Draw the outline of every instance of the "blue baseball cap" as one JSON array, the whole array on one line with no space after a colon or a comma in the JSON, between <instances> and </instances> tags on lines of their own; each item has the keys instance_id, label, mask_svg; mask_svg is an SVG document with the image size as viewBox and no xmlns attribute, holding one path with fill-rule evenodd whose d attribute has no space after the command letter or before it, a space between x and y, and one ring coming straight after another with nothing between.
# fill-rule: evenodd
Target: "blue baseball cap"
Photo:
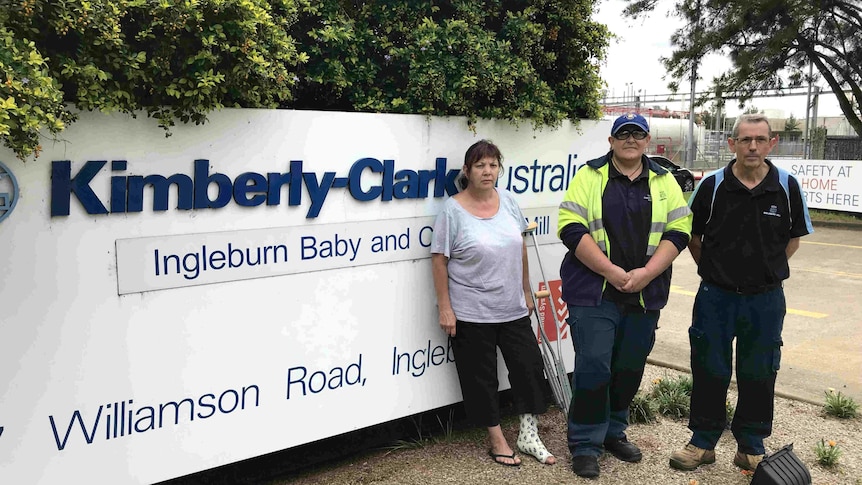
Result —
<instances>
[{"instance_id":1,"label":"blue baseball cap","mask_svg":"<svg viewBox=\"0 0 862 485\"><path fill-rule=\"evenodd\" d=\"M611 137L615 134L623 127L627 125L633 125L648 133L649 133L649 126L647 120L639 114L633 113L628 113L618 117L613 124L611 132Z\"/></svg>"}]
</instances>

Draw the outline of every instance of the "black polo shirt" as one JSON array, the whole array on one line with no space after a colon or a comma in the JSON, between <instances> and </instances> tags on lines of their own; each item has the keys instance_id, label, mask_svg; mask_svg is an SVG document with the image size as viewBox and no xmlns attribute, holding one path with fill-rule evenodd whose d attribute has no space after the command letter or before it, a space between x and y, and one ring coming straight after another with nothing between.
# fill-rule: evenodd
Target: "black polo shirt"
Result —
<instances>
[{"instance_id":1,"label":"black polo shirt","mask_svg":"<svg viewBox=\"0 0 862 485\"><path fill-rule=\"evenodd\" d=\"M609 159L609 179L604 191L602 201L602 221L608 238L611 262L627 271L645 266L648 260L647 249L651 223L652 207L649 184L649 169L644 160L640 160L643 166L640 174L633 180L621 174ZM609 283L604 291L603 298L615 302L629 305L640 306L639 293L621 293Z\"/></svg>"},{"instance_id":2,"label":"black polo shirt","mask_svg":"<svg viewBox=\"0 0 862 485\"><path fill-rule=\"evenodd\" d=\"M731 170L735 158L722 170L724 177L715 190L718 178L715 173L704 178L689 201L693 213L692 238L702 234L702 250L697 272L705 281L722 287L748 289L776 285L789 277L789 268L785 250L790 240L813 232L799 184L794 177L788 176L788 195L780 184L778 169L767 160L769 171L763 181L753 189L749 189L738 180Z\"/></svg>"}]
</instances>

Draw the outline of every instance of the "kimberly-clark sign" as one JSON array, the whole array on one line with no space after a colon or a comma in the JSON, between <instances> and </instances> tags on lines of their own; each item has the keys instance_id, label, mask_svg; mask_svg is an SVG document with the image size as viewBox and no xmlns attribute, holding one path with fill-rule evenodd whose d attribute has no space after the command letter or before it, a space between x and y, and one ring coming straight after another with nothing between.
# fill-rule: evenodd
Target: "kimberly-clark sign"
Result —
<instances>
[{"instance_id":1,"label":"kimberly-clark sign","mask_svg":"<svg viewBox=\"0 0 862 485\"><path fill-rule=\"evenodd\" d=\"M76 174L72 174L70 161L52 161L52 189L51 216L69 216L72 196L79 201L88 214L143 212L144 191L150 189L153 195L152 212L169 210L169 193L172 186L176 188L176 209L191 210L222 208L232 201L241 206L252 207L264 204L270 206L282 204L282 188L287 187L286 205L297 206L303 203L303 191L311 203L305 217L310 218L317 217L331 188L345 188L354 199L361 201L426 198L430 196L441 197L458 193L454 182L459 169L446 170L446 158L436 158L434 170L395 170L395 160L379 160L372 158L361 158L352 164L346 176L337 177L335 172L329 171L322 173L320 179L316 172L303 171L303 161L290 161L290 170L284 173L272 172L267 173L245 172L237 176L235 180L221 173L210 173L210 160L195 160L192 176L178 173L167 176L152 174L145 176L126 176L116 174L127 169L128 161L112 161L110 183L110 209L105 206L90 184L107 162L103 161L87 161ZM377 180L366 189L361 180L366 173L377 174Z\"/></svg>"},{"instance_id":2,"label":"kimberly-clark sign","mask_svg":"<svg viewBox=\"0 0 862 485\"><path fill-rule=\"evenodd\" d=\"M45 142L41 158L22 162L0 148L0 383L0 483L152 483L292 447L458 402L461 397L450 347L438 324L429 250L434 218L451 193L467 147L483 137L497 142L506 158L499 186L512 190L526 217L538 224L537 235L552 293L559 296L559 263L566 250L555 236L557 208L579 165L606 152L609 122L586 121L536 133L527 125L479 121L473 134L464 118L299 111L226 109L211 114L206 126L174 126L170 138L148 118L82 113L56 143ZM567 327L561 324L563 360L572 367L573 354ZM539 265L531 249L531 280L539 287ZM501 388L508 387L505 368L500 364ZM556 339L552 321L546 333Z\"/></svg>"},{"instance_id":3,"label":"kimberly-clark sign","mask_svg":"<svg viewBox=\"0 0 862 485\"><path fill-rule=\"evenodd\" d=\"M805 196L808 207L813 208L857 213L862 212L862 161L812 160L780 160L772 160L775 165L787 170L798 179Z\"/></svg>"}]
</instances>

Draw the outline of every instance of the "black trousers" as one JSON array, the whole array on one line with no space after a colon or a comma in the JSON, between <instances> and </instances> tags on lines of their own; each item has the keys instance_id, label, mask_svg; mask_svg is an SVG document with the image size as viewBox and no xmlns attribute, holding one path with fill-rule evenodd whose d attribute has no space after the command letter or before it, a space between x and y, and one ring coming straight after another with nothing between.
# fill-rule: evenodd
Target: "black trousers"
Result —
<instances>
[{"instance_id":1,"label":"black trousers","mask_svg":"<svg viewBox=\"0 0 862 485\"><path fill-rule=\"evenodd\" d=\"M543 361L529 316L514 321L496 324L486 324L456 321L456 336L451 338L461 390L468 419L477 426L492 427L500 424L501 416L499 411L497 368L497 348L499 347L507 368L513 396L513 406L516 413L543 414L546 410L545 387Z\"/></svg>"}]
</instances>

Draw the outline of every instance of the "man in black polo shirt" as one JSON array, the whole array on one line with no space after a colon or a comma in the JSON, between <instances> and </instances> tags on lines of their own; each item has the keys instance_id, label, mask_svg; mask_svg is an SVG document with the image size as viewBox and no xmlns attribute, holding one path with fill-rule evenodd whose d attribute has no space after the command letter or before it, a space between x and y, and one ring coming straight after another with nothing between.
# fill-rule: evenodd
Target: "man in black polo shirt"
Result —
<instances>
[{"instance_id":1,"label":"man in black polo shirt","mask_svg":"<svg viewBox=\"0 0 862 485\"><path fill-rule=\"evenodd\" d=\"M688 471L715 461L714 449L726 425L726 396L732 373L732 340L736 338L738 401L731 428L738 447L733 463L746 470L754 470L765 454L763 440L771 434L775 382L780 360L781 335L786 308L782 282L789 277L789 259L799 247L799 238L813 232L805 200L797 180L787 172L773 165L765 158L778 141L763 114L747 114L739 117L727 144L737 157L724 168L710 174L701 181L689 201L694 217L689 249L702 279L695 301L690 335L693 384L689 425L694 435L685 447L671 455L670 467Z\"/></svg>"}]
</instances>

